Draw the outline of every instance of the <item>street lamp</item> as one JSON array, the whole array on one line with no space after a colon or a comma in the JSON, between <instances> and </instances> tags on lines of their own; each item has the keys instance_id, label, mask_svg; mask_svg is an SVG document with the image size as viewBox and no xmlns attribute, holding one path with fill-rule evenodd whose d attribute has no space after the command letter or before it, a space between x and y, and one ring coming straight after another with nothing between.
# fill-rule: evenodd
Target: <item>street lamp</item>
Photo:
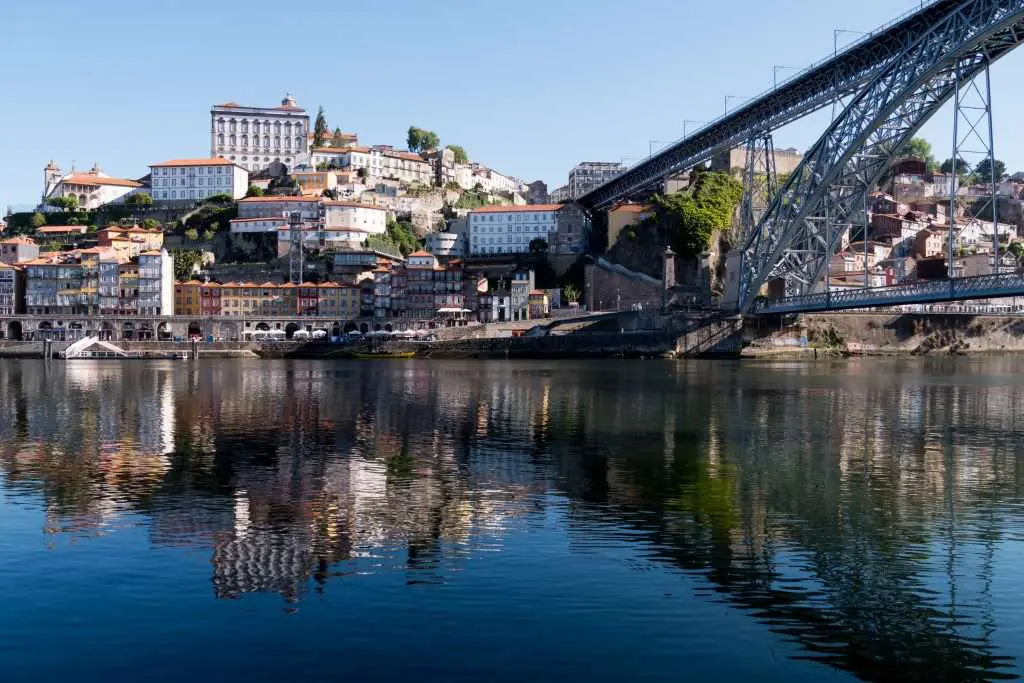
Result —
<instances>
[{"instance_id":1,"label":"street lamp","mask_svg":"<svg viewBox=\"0 0 1024 683\"><path fill-rule=\"evenodd\" d=\"M661 140L649 140L649 158L653 157L653 145L657 143L660 144L666 144L671 141Z\"/></svg>"},{"instance_id":2,"label":"street lamp","mask_svg":"<svg viewBox=\"0 0 1024 683\"><path fill-rule=\"evenodd\" d=\"M797 71L800 70L796 67L789 66L783 65L773 65L773 78L774 88L777 89L778 87L778 72L785 69Z\"/></svg>"},{"instance_id":3,"label":"street lamp","mask_svg":"<svg viewBox=\"0 0 1024 683\"><path fill-rule=\"evenodd\" d=\"M863 36L867 36L871 33L861 31L841 29L834 29L834 56L838 56L838 39L841 34L849 34Z\"/></svg>"},{"instance_id":4,"label":"street lamp","mask_svg":"<svg viewBox=\"0 0 1024 683\"><path fill-rule=\"evenodd\" d=\"M729 101L733 99L746 99L741 96L731 95L724 95L724 113L728 115L728 109Z\"/></svg>"}]
</instances>

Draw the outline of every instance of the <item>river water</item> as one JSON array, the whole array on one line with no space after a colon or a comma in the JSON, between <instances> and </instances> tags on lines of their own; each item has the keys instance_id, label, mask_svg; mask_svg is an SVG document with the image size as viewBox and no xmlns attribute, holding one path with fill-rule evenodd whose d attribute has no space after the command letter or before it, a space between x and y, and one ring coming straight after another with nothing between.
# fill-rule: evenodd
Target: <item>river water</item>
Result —
<instances>
[{"instance_id":1,"label":"river water","mask_svg":"<svg viewBox=\"0 0 1024 683\"><path fill-rule=\"evenodd\" d=\"M1005 359L853 360L830 363L624 362L585 363L388 361L0 362L0 681L361 680L476 681L988 680L1018 677L1024 655L1024 360Z\"/></svg>"}]
</instances>

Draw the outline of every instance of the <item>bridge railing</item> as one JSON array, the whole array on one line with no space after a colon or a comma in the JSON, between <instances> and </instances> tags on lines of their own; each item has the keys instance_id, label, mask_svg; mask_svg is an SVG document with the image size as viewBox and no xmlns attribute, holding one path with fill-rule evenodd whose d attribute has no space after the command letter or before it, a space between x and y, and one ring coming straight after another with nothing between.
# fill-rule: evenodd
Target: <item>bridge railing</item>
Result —
<instances>
[{"instance_id":1,"label":"bridge railing","mask_svg":"<svg viewBox=\"0 0 1024 683\"><path fill-rule=\"evenodd\" d=\"M928 281L908 284L859 289L831 290L807 295L760 301L754 306L754 312L759 314L778 313L792 313L827 310L844 310L860 308L874 308L893 305L1006 297L1024 295L1024 273L1013 272L972 277Z\"/></svg>"}]
</instances>

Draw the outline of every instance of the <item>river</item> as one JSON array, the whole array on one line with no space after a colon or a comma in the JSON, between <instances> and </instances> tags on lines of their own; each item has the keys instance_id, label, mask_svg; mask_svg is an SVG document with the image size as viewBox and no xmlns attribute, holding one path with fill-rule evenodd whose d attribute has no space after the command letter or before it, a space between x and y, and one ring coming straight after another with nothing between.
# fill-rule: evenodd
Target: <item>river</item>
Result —
<instances>
[{"instance_id":1,"label":"river","mask_svg":"<svg viewBox=\"0 0 1024 683\"><path fill-rule=\"evenodd\" d=\"M1024 649L1024 383L1024 359L867 359L812 363L667 362L205 361L1 361L0 366L0 681L345 680L486 681L981 680L1017 678Z\"/></svg>"}]
</instances>

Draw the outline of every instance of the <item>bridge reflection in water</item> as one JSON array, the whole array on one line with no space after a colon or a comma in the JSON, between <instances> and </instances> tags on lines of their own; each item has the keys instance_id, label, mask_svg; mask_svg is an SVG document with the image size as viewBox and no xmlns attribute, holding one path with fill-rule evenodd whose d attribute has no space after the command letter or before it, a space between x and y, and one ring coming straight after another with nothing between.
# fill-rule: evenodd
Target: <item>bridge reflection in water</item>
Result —
<instances>
[{"instance_id":1,"label":"bridge reflection in water","mask_svg":"<svg viewBox=\"0 0 1024 683\"><path fill-rule=\"evenodd\" d=\"M0 393L9 399L0 415L0 487L11 500L42 500L47 534L86 538L100 531L115 534L125 516L142 516L154 549L188 546L211 556L213 594L224 599L274 591L297 603L375 573L404 573L408 584L449 584L460 572L500 573L507 542L528 543L530 527L555 518L570 539L572 562L590 562L624 539L638 589L648 568L688 577L679 588L692 605L721 602L745 613L793 646L793 658L813 660L868 680L986 680L1017 677L1022 614L997 596L1019 596L1018 554L1022 524L1024 438L1016 418L1024 392L1012 379L1024 362L993 361L849 362L837 366L631 363L599 364L430 363L370 364L273 363L125 364L70 362L44 370L39 362L0 365Z\"/></svg>"}]
</instances>

